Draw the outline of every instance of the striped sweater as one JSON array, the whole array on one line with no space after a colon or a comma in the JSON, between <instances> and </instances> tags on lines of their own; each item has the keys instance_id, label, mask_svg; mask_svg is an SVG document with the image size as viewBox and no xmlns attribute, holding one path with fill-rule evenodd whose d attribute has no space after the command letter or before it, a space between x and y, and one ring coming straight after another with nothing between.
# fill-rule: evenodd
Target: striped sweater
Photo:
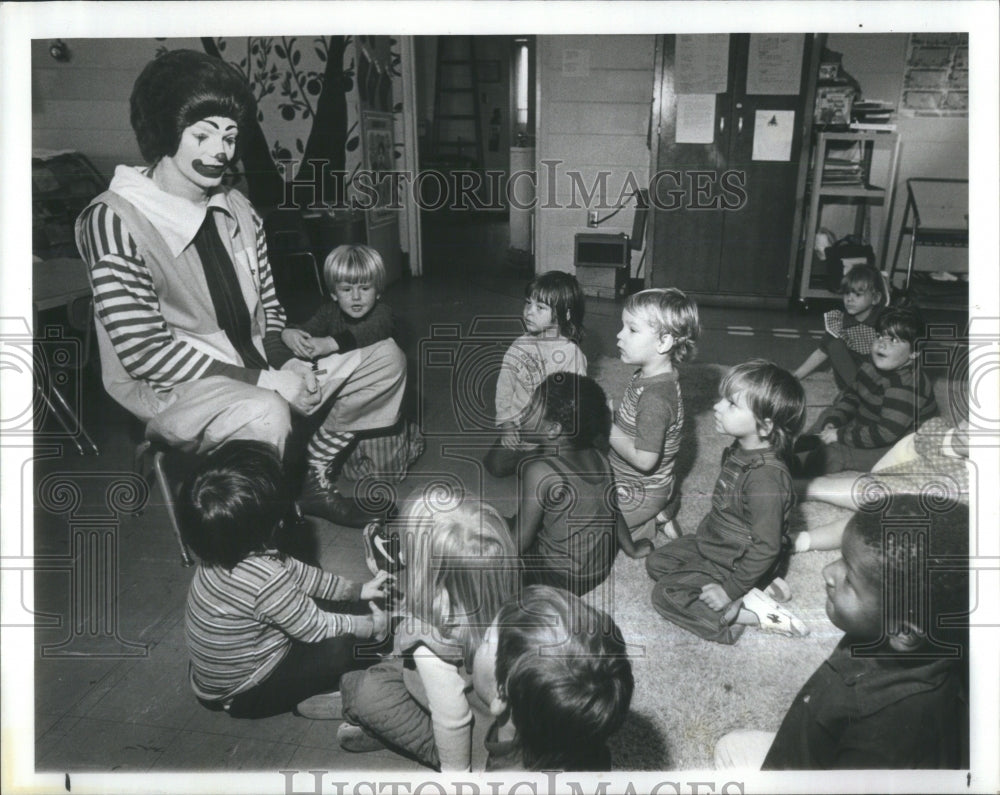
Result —
<instances>
[{"instance_id":1,"label":"striped sweater","mask_svg":"<svg viewBox=\"0 0 1000 795\"><path fill-rule=\"evenodd\" d=\"M188 592L186 615L186 636L191 662L191 685L197 696L210 701L223 701L264 681L286 655L294 639L303 642L317 642L327 638L350 633L362 638L372 636L372 622L369 617L325 612L318 607L311 597L335 601L360 599L361 585L276 553L247 557L230 571L218 566L199 565Z\"/></svg>"},{"instance_id":2,"label":"striped sweater","mask_svg":"<svg viewBox=\"0 0 1000 795\"><path fill-rule=\"evenodd\" d=\"M862 364L853 385L842 394L835 404L825 411L817 423L818 428L830 423L837 428L837 439L854 448L876 448L889 446L913 431L926 420L938 414L938 409L929 380L922 373L918 374L911 363L897 370L886 372L878 370L870 361Z\"/></svg>"},{"instance_id":3,"label":"striped sweater","mask_svg":"<svg viewBox=\"0 0 1000 795\"><path fill-rule=\"evenodd\" d=\"M119 167L109 190L85 209L76 223L77 246L90 268L96 316L127 376L163 394L181 383L218 374L256 385L261 371L245 367L219 330L192 239L207 214L211 213L230 253L254 326L255 344L262 344L265 351L281 345L280 334L286 317L277 297L268 260L262 222L245 197L237 191L221 190L211 195L204 207L163 192L140 170Z\"/></svg>"}]
</instances>

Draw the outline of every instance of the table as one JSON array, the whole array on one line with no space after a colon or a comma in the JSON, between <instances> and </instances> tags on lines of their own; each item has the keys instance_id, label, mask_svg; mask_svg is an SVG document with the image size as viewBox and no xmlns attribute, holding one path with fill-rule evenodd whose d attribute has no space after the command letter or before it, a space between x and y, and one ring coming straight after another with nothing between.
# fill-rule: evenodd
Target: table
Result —
<instances>
[{"instance_id":1,"label":"table","mask_svg":"<svg viewBox=\"0 0 1000 795\"><path fill-rule=\"evenodd\" d=\"M899 232L890 277L890 281L895 273L904 235L910 234L910 241L904 290L909 291L914 268L916 247L923 245L968 247L968 180L956 179L912 178L907 180L908 197L902 225Z\"/></svg>"}]
</instances>

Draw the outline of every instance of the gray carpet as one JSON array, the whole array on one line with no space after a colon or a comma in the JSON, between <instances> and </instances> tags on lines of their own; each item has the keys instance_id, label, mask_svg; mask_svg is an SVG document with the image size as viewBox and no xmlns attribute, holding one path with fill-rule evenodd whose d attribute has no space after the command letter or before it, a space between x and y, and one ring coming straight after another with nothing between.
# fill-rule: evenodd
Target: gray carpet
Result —
<instances>
[{"instance_id":1,"label":"gray carpet","mask_svg":"<svg viewBox=\"0 0 1000 795\"><path fill-rule=\"evenodd\" d=\"M842 634L826 618L821 568L840 555L835 552L809 552L793 556L785 578L795 594L787 606L808 624L812 633L806 638L787 638L748 628L735 647L710 643L662 619L648 602L652 584L641 561L618 555L610 587L587 598L613 613L632 649L636 687L630 719L612 741L616 770L711 769L714 743L723 733L736 728L776 729L799 688L834 647ZM723 449L732 440L715 432L711 409L718 397L718 385L725 367L694 364L680 368L680 380L687 419L678 465L682 497L678 520L684 533L693 532L708 509ZM602 357L591 365L591 374L617 402L633 369L612 358ZM832 399L835 391L831 376L815 376L805 381L810 423ZM811 502L796 506L792 530L829 521L844 514L839 508Z\"/></svg>"}]
</instances>

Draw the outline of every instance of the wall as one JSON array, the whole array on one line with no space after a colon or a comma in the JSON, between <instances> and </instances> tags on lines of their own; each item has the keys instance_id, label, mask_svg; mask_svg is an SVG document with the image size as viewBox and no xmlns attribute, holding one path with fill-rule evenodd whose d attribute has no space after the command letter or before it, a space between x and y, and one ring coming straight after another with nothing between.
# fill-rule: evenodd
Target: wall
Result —
<instances>
[{"instance_id":1,"label":"wall","mask_svg":"<svg viewBox=\"0 0 1000 795\"><path fill-rule=\"evenodd\" d=\"M538 112L536 159L538 166L538 206L535 212L536 271L559 270L573 272L574 235L580 231L631 232L635 199L626 202L627 208L596 230L587 230L587 212L579 186L576 191L577 208L566 208L573 197L573 186L566 172L579 172L583 189L589 192L602 171L609 172L605 191L599 191L590 205L603 217L611 212L610 207L598 210L598 202L614 206L630 173L639 187L647 186L650 160L647 138L653 84L655 39L653 35L538 36L536 53ZM559 161L558 168L542 168L542 161ZM638 252L632 255L634 266L640 261Z\"/></svg>"},{"instance_id":2,"label":"wall","mask_svg":"<svg viewBox=\"0 0 1000 795\"><path fill-rule=\"evenodd\" d=\"M886 268L891 264L906 204L906 180L911 177L930 177L968 179L969 157L968 118L912 118L899 116L896 121L901 143L900 157L888 250ZM905 33L881 34L829 34L826 47L843 54L843 67L859 81L865 98L886 100L898 106L902 89L908 37ZM966 270L968 266L967 250L921 247L916 260L920 269ZM904 247L900 255L900 266L904 264L909 238L904 238ZM878 232L873 224L873 234Z\"/></svg>"},{"instance_id":3,"label":"wall","mask_svg":"<svg viewBox=\"0 0 1000 795\"><path fill-rule=\"evenodd\" d=\"M31 56L33 149L77 149L87 155L101 173L110 179L116 165L122 163L140 165L142 161L129 120L129 98L134 81L143 65L153 57L160 42L148 38L109 40L92 39L67 40L71 59L68 63L59 63L48 55L48 40L32 41ZM174 39L169 42L172 48L202 49L198 39Z\"/></svg>"},{"instance_id":4,"label":"wall","mask_svg":"<svg viewBox=\"0 0 1000 795\"><path fill-rule=\"evenodd\" d=\"M109 179L118 164L142 165L142 161L129 120L129 98L136 76L161 48L204 50L198 38L146 39L67 39L71 61L62 64L49 57L47 39L32 42L32 148L53 150L76 149L87 155L99 171ZM263 39L229 38L215 41L225 48L223 56L247 70L247 62L256 73L260 54L247 52L251 42L267 42L267 69L275 68L277 78L253 82L263 120L261 126L273 156L280 158L299 158L312 125L312 111L319 85L311 79L317 75L321 78L325 65L316 36L301 36L292 44L292 37ZM361 166L363 155L357 68L360 61L357 41L345 49L343 61L347 114L346 172ZM291 95L281 76L294 70L308 87ZM283 46L298 53L293 65L276 51ZM403 140L397 125L395 150L402 155ZM380 37L379 47L389 48L387 37ZM393 74L394 91L400 92L399 80ZM407 236L404 227L402 244L405 249ZM396 40L391 41L393 53L398 49Z\"/></svg>"}]
</instances>

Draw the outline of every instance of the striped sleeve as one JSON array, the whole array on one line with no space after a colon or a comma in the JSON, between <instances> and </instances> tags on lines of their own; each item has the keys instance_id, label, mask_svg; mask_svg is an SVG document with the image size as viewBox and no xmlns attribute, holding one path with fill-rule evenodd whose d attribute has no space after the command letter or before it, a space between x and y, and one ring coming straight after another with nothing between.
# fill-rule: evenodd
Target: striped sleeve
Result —
<instances>
[{"instance_id":1,"label":"striped sleeve","mask_svg":"<svg viewBox=\"0 0 1000 795\"><path fill-rule=\"evenodd\" d=\"M289 557L285 559L284 564L298 587L311 596L332 601L355 600L360 599L361 585L323 570L315 566L311 566Z\"/></svg>"},{"instance_id":2,"label":"striped sleeve","mask_svg":"<svg viewBox=\"0 0 1000 795\"><path fill-rule=\"evenodd\" d=\"M842 441L851 446L861 448L887 447L916 429L918 395L912 379L888 378L882 390L870 389L869 398L853 421L840 430L839 435ZM859 381L864 388L868 382L860 380L863 370L859 372Z\"/></svg>"},{"instance_id":3,"label":"striped sleeve","mask_svg":"<svg viewBox=\"0 0 1000 795\"><path fill-rule=\"evenodd\" d=\"M835 403L823 413L818 424L821 427L829 423L839 428L847 424L856 414L860 405L859 384L863 367L854 382L848 389L843 392Z\"/></svg>"},{"instance_id":4,"label":"striped sleeve","mask_svg":"<svg viewBox=\"0 0 1000 795\"><path fill-rule=\"evenodd\" d=\"M97 203L86 210L80 220L78 246L90 268L95 313L109 337L122 365L132 378L147 381L156 388L168 390L182 383L214 375L223 375L252 384L256 383L260 371L221 362L174 337L162 315L150 272L137 247L134 239L117 214L106 205Z\"/></svg>"},{"instance_id":5,"label":"striped sleeve","mask_svg":"<svg viewBox=\"0 0 1000 795\"><path fill-rule=\"evenodd\" d=\"M261 300L265 315L265 325L263 341L266 359L272 368L278 369L295 356L281 339L281 333L286 326L287 317L278 297L269 260L263 223L256 211L251 208L254 225L257 257L261 287Z\"/></svg>"},{"instance_id":6,"label":"striped sleeve","mask_svg":"<svg viewBox=\"0 0 1000 795\"><path fill-rule=\"evenodd\" d=\"M291 637L304 642L317 642L330 637L353 633L357 634L365 622L357 621L350 615L323 611L316 605L307 592L298 586L296 568L291 558L264 583L258 593L254 612L255 618L278 628ZM312 570L319 574L324 574L319 569Z\"/></svg>"},{"instance_id":7,"label":"striped sleeve","mask_svg":"<svg viewBox=\"0 0 1000 795\"><path fill-rule=\"evenodd\" d=\"M265 334L280 333L285 328L286 322L285 312L278 298L268 257L267 246L263 224L258 214L254 210L253 214L256 242L258 265L261 284L261 301L264 309L266 321Z\"/></svg>"}]
</instances>

